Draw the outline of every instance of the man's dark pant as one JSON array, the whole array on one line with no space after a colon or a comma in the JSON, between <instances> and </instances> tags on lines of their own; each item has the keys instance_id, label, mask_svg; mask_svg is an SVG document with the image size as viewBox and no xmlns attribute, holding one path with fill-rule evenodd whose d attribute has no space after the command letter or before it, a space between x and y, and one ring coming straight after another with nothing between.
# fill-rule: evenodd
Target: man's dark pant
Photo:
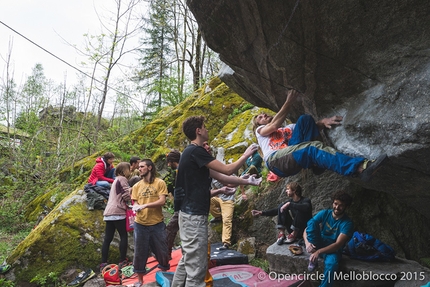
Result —
<instances>
[{"instance_id":1,"label":"man's dark pant","mask_svg":"<svg viewBox=\"0 0 430 287\"><path fill-rule=\"evenodd\" d=\"M168 224L166 228L167 234L167 243L168 253L171 254L173 246L174 246L174 241L178 232L179 228L178 217L179 216L179 212L177 210L173 215Z\"/></svg>"},{"instance_id":2,"label":"man's dark pant","mask_svg":"<svg viewBox=\"0 0 430 287\"><path fill-rule=\"evenodd\" d=\"M159 264L158 266L160 269L167 270L170 268L169 264L166 240L165 224L162 222L151 226L147 226L139 224L135 222L134 225L134 237L135 245L133 267L134 265L134 272L139 273L146 273L146 263L149 256L150 249L153 252Z\"/></svg>"},{"instance_id":3,"label":"man's dark pant","mask_svg":"<svg viewBox=\"0 0 430 287\"><path fill-rule=\"evenodd\" d=\"M306 218L305 212L301 212L297 210L293 212L294 211L291 212L295 218L293 219L288 208L283 211L285 212L281 212L280 209L286 202L284 202L278 206L278 223L277 228L280 229L286 229L290 234L294 229L298 232L297 236L299 237L297 238L302 238L302 234L307 225L307 221L311 218Z\"/></svg>"}]
</instances>

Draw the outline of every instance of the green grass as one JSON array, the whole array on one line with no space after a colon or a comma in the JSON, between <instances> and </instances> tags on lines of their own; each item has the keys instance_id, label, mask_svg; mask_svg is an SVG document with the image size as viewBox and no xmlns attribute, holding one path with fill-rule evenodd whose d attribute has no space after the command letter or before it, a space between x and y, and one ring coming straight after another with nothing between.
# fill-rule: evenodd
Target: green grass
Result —
<instances>
[{"instance_id":1,"label":"green grass","mask_svg":"<svg viewBox=\"0 0 430 287\"><path fill-rule=\"evenodd\" d=\"M251 260L249 264L256 267L261 268L263 270L267 273L269 273L269 265L268 261L260 258L255 258Z\"/></svg>"},{"instance_id":2,"label":"green grass","mask_svg":"<svg viewBox=\"0 0 430 287\"><path fill-rule=\"evenodd\" d=\"M9 255L16 246L29 234L30 230L19 231L18 233L9 233L4 231L6 230L0 230L0 263L2 263Z\"/></svg>"}]
</instances>

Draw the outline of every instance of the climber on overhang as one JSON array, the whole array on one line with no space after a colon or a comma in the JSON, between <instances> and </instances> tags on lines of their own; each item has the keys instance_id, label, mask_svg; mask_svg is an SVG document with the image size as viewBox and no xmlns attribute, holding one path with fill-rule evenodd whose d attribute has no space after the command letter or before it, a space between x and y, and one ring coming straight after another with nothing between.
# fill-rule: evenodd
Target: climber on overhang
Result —
<instances>
[{"instance_id":1,"label":"climber on overhang","mask_svg":"<svg viewBox=\"0 0 430 287\"><path fill-rule=\"evenodd\" d=\"M343 116L334 116L329 118L325 118L317 122L309 115L304 115L300 116L296 124L290 124L284 127L282 125L286 118L289 110L300 93L295 90L289 90L285 102L279 111L275 116L270 116L264 113L258 115L253 118L253 123L254 131L263 154L263 158L269 170L281 177L287 177L297 174L300 170L311 168L315 174L319 174L328 169L345 176L356 176L365 182L369 181L379 168L388 160L388 156L384 154L380 156L375 160L371 160L361 157L352 157L341 153L333 148L326 145L320 140L320 130L341 124Z\"/></svg>"}]
</instances>

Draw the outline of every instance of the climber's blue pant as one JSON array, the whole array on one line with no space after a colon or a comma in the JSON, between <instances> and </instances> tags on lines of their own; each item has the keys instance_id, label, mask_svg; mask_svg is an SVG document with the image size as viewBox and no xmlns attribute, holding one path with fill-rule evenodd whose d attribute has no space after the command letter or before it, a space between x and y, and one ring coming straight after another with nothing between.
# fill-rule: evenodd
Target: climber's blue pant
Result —
<instances>
[{"instance_id":1,"label":"climber's blue pant","mask_svg":"<svg viewBox=\"0 0 430 287\"><path fill-rule=\"evenodd\" d=\"M283 177L291 176L298 173L301 169L305 169L315 167L328 169L345 176L351 176L356 172L357 168L365 159L361 157L351 157L338 152L333 148L326 146L323 142L316 140L320 135L318 128L312 116L308 115L302 115L298 119L291 138L288 143L288 147L277 151L270 155L266 163L269 169L277 175Z\"/></svg>"},{"instance_id":2,"label":"climber's blue pant","mask_svg":"<svg viewBox=\"0 0 430 287\"><path fill-rule=\"evenodd\" d=\"M339 264L342 255L341 248L338 252L320 255L320 257L324 259L324 277L319 286L322 287L328 287L333 286L334 282L335 272L337 272ZM307 240L311 243L315 245L319 249L325 247L333 243L324 239L321 235L321 232L319 224L312 220L309 220L306 230Z\"/></svg>"}]
</instances>

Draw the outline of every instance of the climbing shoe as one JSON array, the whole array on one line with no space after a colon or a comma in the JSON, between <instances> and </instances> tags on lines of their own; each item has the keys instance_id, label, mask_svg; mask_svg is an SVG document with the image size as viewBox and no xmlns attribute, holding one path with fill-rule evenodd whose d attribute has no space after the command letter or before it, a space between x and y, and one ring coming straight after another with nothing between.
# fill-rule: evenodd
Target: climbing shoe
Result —
<instances>
[{"instance_id":1,"label":"climbing shoe","mask_svg":"<svg viewBox=\"0 0 430 287\"><path fill-rule=\"evenodd\" d=\"M369 160L365 160L363 164L363 168L364 170L360 173L358 177L363 181L365 182L369 182L373 176L379 169L380 167L388 161L388 157L387 154L383 154L376 159L371 161Z\"/></svg>"},{"instance_id":2,"label":"climbing shoe","mask_svg":"<svg viewBox=\"0 0 430 287\"><path fill-rule=\"evenodd\" d=\"M313 272L318 266L318 260L317 260L314 262L313 263L310 259L309 261L308 270L309 272Z\"/></svg>"},{"instance_id":3,"label":"climbing shoe","mask_svg":"<svg viewBox=\"0 0 430 287\"><path fill-rule=\"evenodd\" d=\"M87 281L93 277L95 276L95 272L91 269L86 269L88 270L83 271L77 275L77 276L73 281L66 285L72 287L74 286L77 286Z\"/></svg>"},{"instance_id":4,"label":"climbing shoe","mask_svg":"<svg viewBox=\"0 0 430 287\"><path fill-rule=\"evenodd\" d=\"M284 242L286 238L284 233L279 233L277 241L276 240L277 245L282 245Z\"/></svg>"}]
</instances>

